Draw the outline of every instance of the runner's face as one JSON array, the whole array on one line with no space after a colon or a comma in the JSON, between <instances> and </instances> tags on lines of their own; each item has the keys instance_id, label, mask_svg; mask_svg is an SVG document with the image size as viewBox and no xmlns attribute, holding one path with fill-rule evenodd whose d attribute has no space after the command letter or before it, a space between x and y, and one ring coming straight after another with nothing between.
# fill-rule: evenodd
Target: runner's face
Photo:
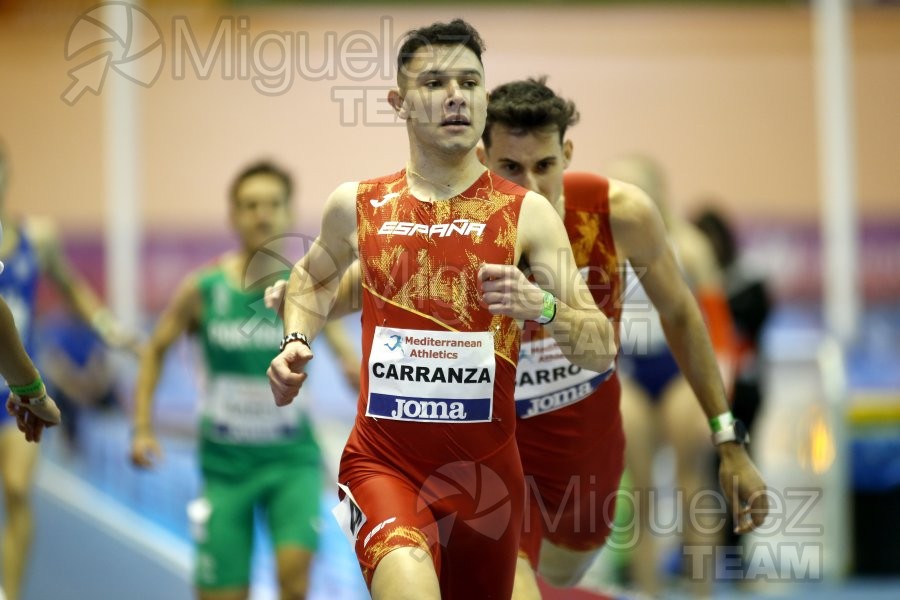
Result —
<instances>
[{"instance_id":1,"label":"runner's face","mask_svg":"<svg viewBox=\"0 0 900 600\"><path fill-rule=\"evenodd\" d=\"M555 205L563 194L563 174L570 161L572 150L571 142L560 143L559 130L554 126L546 129L530 131L526 133L497 123L491 128L491 147L485 149L487 167L499 175L532 191L538 192Z\"/></svg>"},{"instance_id":2,"label":"runner's face","mask_svg":"<svg viewBox=\"0 0 900 600\"><path fill-rule=\"evenodd\" d=\"M418 50L403 72L401 93L403 93L401 117L406 119L415 139L421 146L434 148L449 153L466 152L474 148L483 131L486 116L487 94L484 83L484 73L482 65L474 53L464 46L427 46Z\"/></svg>"},{"instance_id":3,"label":"runner's face","mask_svg":"<svg viewBox=\"0 0 900 600\"><path fill-rule=\"evenodd\" d=\"M258 174L245 179L238 188L231 212L232 222L245 247L254 248L261 246L272 238L283 234L289 229L291 219L284 184L277 176L266 174Z\"/></svg>"}]
</instances>

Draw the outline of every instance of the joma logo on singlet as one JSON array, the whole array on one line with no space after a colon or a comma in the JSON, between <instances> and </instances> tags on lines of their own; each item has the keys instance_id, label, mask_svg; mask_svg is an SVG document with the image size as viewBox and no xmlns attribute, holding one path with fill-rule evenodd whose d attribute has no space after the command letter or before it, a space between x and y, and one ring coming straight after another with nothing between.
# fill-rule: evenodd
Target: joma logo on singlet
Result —
<instances>
[{"instance_id":1,"label":"joma logo on singlet","mask_svg":"<svg viewBox=\"0 0 900 600\"><path fill-rule=\"evenodd\" d=\"M463 402L451 402L395 398L396 407L391 412L392 417L400 419L431 420L465 420L467 416Z\"/></svg>"},{"instance_id":2,"label":"joma logo on singlet","mask_svg":"<svg viewBox=\"0 0 900 600\"><path fill-rule=\"evenodd\" d=\"M570 387L560 391L540 397L522 401L517 401L517 412L520 418L529 418L537 415L555 410L563 406L571 404L584 398L594 391L595 387L591 382L585 382L578 385Z\"/></svg>"},{"instance_id":3,"label":"joma logo on singlet","mask_svg":"<svg viewBox=\"0 0 900 600\"><path fill-rule=\"evenodd\" d=\"M379 235L401 235L410 236L421 234L431 237L447 237L454 234L465 235L482 235L486 227L484 223L473 222L466 219L457 219L450 223L444 223L429 225L419 223L388 221L382 224L378 232Z\"/></svg>"}]
</instances>

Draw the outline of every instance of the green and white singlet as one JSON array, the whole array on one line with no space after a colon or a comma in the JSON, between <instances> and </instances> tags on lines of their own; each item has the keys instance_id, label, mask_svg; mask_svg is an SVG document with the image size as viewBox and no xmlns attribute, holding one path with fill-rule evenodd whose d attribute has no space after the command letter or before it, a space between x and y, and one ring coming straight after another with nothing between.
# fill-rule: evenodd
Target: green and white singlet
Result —
<instances>
[{"instance_id":1,"label":"green and white singlet","mask_svg":"<svg viewBox=\"0 0 900 600\"><path fill-rule=\"evenodd\" d=\"M202 299L202 311L199 333L207 370L207 380L201 408L200 438L201 466L204 471L238 476L247 469L255 469L270 464L319 464L320 453L308 419L304 416L302 396L286 407L275 406L266 373L271 360L277 355L283 329L281 321L274 311L265 307L263 289L242 290L231 282L221 266L217 265L201 273L198 283Z\"/></svg>"}]
</instances>

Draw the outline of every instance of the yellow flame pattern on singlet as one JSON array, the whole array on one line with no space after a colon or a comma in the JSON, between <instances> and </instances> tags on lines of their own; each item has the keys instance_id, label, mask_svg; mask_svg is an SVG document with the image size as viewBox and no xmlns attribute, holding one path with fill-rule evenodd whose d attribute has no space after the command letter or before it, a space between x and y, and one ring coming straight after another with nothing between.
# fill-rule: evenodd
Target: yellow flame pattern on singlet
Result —
<instances>
[{"instance_id":1,"label":"yellow flame pattern on singlet","mask_svg":"<svg viewBox=\"0 0 900 600\"><path fill-rule=\"evenodd\" d=\"M363 285L372 293L391 303L435 321L449 330L468 330L475 326L479 313L487 310L482 308L477 277L478 269L485 259L478 251L478 245L486 242L492 245L493 262L513 263L517 234L518 211L506 210L521 197L494 189L492 176L482 177L486 185L471 188L464 193L447 200L423 202L410 197L404 171L394 179L360 183L358 190L358 235ZM491 239L484 240L480 233L453 236L453 243L459 246L460 259L451 265L442 257L434 256L431 249L437 241L427 235L428 247L414 249L414 261L403 256L411 251L406 244L377 243L369 238L377 235L380 225L389 221L424 223L446 223L463 218L476 223L490 223ZM495 352L513 364L519 338L519 328L515 321L507 317L493 316L490 321L490 330L494 337ZM434 305L450 308L452 319L435 318L434 311L428 308ZM369 203L371 199L384 198L389 194L400 194L395 198L374 209ZM419 213L427 213L424 218L414 218Z\"/></svg>"}]
</instances>

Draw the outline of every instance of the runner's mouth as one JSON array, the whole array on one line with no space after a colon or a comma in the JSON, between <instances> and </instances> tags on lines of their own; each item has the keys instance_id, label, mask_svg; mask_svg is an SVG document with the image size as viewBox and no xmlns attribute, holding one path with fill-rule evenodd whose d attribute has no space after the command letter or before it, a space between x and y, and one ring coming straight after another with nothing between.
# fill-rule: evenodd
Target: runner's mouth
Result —
<instances>
[{"instance_id":1,"label":"runner's mouth","mask_svg":"<svg viewBox=\"0 0 900 600\"><path fill-rule=\"evenodd\" d=\"M441 126L467 126L471 124L468 118L460 115L454 115L446 118L442 121Z\"/></svg>"}]
</instances>

